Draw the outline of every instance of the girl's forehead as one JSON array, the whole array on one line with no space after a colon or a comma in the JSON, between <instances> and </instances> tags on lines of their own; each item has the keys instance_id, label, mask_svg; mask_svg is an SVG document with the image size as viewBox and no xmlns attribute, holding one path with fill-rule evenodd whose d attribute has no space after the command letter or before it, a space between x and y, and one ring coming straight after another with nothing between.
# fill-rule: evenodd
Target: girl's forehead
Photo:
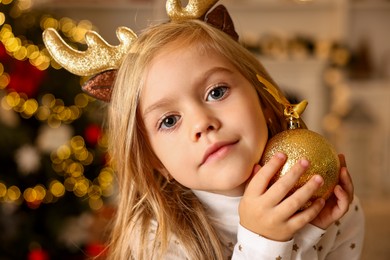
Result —
<instances>
[{"instance_id":1,"label":"girl's forehead","mask_svg":"<svg viewBox=\"0 0 390 260\"><path fill-rule=\"evenodd\" d=\"M173 42L167 45L166 45L157 52L155 54L151 60L145 72L145 80L158 71L160 70L167 71L178 71L185 72L193 76L200 74L205 70L209 69L209 67L216 66L227 67L236 70L236 69L232 62L224 55L216 49L208 45L206 45L200 42L195 42L187 44L183 44L180 42ZM197 70L188 70L187 67L193 67ZM201 66L198 64L204 64Z\"/></svg>"},{"instance_id":2,"label":"girl's forehead","mask_svg":"<svg viewBox=\"0 0 390 260\"><path fill-rule=\"evenodd\" d=\"M191 63L187 58L187 62L191 65L202 57L202 60L208 60L207 63L211 60L215 60L216 59L223 63L230 63L225 56L213 48L200 42L184 43L179 41L175 41L163 46L151 56L151 58L146 66L143 74L145 82L150 76L153 70L155 73L156 64L164 64L156 67L166 70L168 66L172 69L182 69L177 67L173 66L178 60L182 60L186 57L191 57ZM196 74L195 70L192 74Z\"/></svg>"}]
</instances>

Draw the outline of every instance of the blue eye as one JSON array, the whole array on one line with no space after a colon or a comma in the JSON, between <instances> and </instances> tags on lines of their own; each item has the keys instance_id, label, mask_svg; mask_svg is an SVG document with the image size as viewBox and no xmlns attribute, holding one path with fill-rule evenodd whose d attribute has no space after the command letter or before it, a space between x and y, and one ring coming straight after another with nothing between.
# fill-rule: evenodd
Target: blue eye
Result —
<instances>
[{"instance_id":1,"label":"blue eye","mask_svg":"<svg viewBox=\"0 0 390 260\"><path fill-rule=\"evenodd\" d=\"M208 93L206 101L213 101L222 99L225 95L228 90L228 87L224 86L218 86L214 88Z\"/></svg>"},{"instance_id":2,"label":"blue eye","mask_svg":"<svg viewBox=\"0 0 390 260\"><path fill-rule=\"evenodd\" d=\"M162 119L160 125L159 123L159 128L162 129L169 129L175 126L177 123L180 117L176 115L170 115L172 116L167 116Z\"/></svg>"}]
</instances>

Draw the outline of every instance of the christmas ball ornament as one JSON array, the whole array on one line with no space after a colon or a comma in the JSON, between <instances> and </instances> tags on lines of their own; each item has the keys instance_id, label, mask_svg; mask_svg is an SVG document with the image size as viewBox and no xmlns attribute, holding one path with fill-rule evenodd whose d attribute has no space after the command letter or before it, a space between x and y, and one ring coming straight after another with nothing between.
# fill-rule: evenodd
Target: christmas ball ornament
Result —
<instances>
[{"instance_id":1,"label":"christmas ball ornament","mask_svg":"<svg viewBox=\"0 0 390 260\"><path fill-rule=\"evenodd\" d=\"M289 195L304 185L309 179L315 175L319 175L323 177L324 181L323 185L312 197L309 202L304 205L302 209L306 208L312 204L316 199L321 198L328 199L333 192L334 188L339 180L340 162L336 151L329 141L319 134L310 130L300 128L299 121L300 114L302 114L308 103L305 100L298 104L290 104L285 97L281 96L276 88L272 84L262 77L258 75L258 79L264 85L266 90L280 103L285 106L284 114L288 123L288 130L283 131L271 138L268 142L263 153L260 163L262 166L269 161L276 153L281 152L287 155L287 159L284 165L280 170L273 178L270 183L270 186L290 171L290 170L300 159L304 158L310 161L310 165L306 172L302 175L288 195Z\"/></svg>"},{"instance_id":2,"label":"christmas ball ornament","mask_svg":"<svg viewBox=\"0 0 390 260\"><path fill-rule=\"evenodd\" d=\"M332 193L335 186L338 182L338 180L340 165L337 153L330 143L322 136L314 132L307 129L291 129L279 133L269 140L266 147L261 160L261 165L263 165L267 162L278 152L282 152L288 156L286 162L279 172L275 175L271 181L271 185L288 172L300 159L305 158L310 161L310 165L308 169L300 178L294 187L290 192L290 194L302 186L313 176L317 174L322 176L324 180L323 186L312 196L311 201L321 197L325 199L329 198ZM306 207L310 205L310 202Z\"/></svg>"}]
</instances>

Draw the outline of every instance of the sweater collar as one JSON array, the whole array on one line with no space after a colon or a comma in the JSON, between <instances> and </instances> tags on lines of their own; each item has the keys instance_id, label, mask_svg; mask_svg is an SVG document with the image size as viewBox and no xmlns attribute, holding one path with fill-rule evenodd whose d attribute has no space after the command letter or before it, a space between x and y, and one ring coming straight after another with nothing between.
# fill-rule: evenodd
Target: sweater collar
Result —
<instances>
[{"instance_id":1,"label":"sweater collar","mask_svg":"<svg viewBox=\"0 0 390 260\"><path fill-rule=\"evenodd\" d=\"M219 194L203 191L197 190L193 190L194 193L207 209L213 218L222 219L238 219L238 207L242 196L234 197Z\"/></svg>"}]
</instances>

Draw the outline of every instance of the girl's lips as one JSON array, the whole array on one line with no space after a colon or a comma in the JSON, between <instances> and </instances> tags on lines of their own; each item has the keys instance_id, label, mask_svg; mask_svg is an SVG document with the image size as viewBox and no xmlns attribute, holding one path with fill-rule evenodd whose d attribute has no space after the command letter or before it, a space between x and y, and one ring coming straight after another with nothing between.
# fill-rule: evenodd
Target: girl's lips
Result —
<instances>
[{"instance_id":1,"label":"girl's lips","mask_svg":"<svg viewBox=\"0 0 390 260\"><path fill-rule=\"evenodd\" d=\"M207 148L202 160L201 165L205 164L207 161L215 157L222 156L226 153L229 148L239 142L237 141L233 141L235 142L221 142L215 143Z\"/></svg>"}]
</instances>

